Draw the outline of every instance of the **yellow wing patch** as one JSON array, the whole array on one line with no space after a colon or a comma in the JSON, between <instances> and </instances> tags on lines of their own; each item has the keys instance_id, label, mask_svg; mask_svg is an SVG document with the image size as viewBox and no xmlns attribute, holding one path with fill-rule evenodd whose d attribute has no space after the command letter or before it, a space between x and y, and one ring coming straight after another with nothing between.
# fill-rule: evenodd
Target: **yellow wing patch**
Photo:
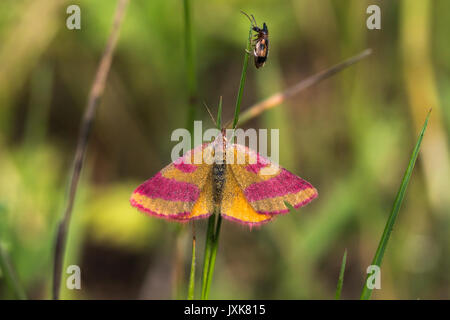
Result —
<instances>
[{"instance_id":1,"label":"yellow wing patch","mask_svg":"<svg viewBox=\"0 0 450 320\"><path fill-rule=\"evenodd\" d=\"M223 197L221 205L221 213L224 218L247 224L251 226L258 225L270 221L272 217L270 215L257 213L248 202L236 180L229 164L228 166L227 164L225 186L223 192Z\"/></svg>"},{"instance_id":2,"label":"yellow wing patch","mask_svg":"<svg viewBox=\"0 0 450 320\"><path fill-rule=\"evenodd\" d=\"M212 202L213 197L212 170L206 179L206 182L197 200L194 205L190 214L185 216L180 217L178 220L182 221L187 220L194 219L205 218L212 214L214 210L213 200Z\"/></svg>"}]
</instances>

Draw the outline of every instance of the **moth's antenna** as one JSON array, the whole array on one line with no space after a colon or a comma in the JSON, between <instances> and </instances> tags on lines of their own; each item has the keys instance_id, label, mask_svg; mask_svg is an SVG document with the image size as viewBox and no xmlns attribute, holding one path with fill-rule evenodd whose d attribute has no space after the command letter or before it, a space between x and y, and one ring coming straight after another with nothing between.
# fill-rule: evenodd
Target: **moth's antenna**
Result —
<instances>
[{"instance_id":1,"label":"moth's antenna","mask_svg":"<svg viewBox=\"0 0 450 320\"><path fill-rule=\"evenodd\" d=\"M212 114L209 108L206 103L206 102L203 101L203 103L214 124L217 126L217 123Z\"/></svg>"},{"instance_id":2,"label":"moth's antenna","mask_svg":"<svg viewBox=\"0 0 450 320\"><path fill-rule=\"evenodd\" d=\"M217 121L216 126L219 130L223 129L222 122L222 96L220 96L218 110Z\"/></svg>"},{"instance_id":3,"label":"moth's antenna","mask_svg":"<svg viewBox=\"0 0 450 320\"><path fill-rule=\"evenodd\" d=\"M254 24L252 20L249 15L241 10L240 12L246 16L247 16L247 17L251 23L253 27L254 25ZM253 20L254 18L252 14ZM256 21L255 24L256 26Z\"/></svg>"},{"instance_id":4,"label":"moth's antenna","mask_svg":"<svg viewBox=\"0 0 450 320\"><path fill-rule=\"evenodd\" d=\"M251 16L252 17L255 24L256 27L257 25L257 23L254 16L253 15L252 13ZM252 22L252 24L253 24L253 23Z\"/></svg>"}]
</instances>

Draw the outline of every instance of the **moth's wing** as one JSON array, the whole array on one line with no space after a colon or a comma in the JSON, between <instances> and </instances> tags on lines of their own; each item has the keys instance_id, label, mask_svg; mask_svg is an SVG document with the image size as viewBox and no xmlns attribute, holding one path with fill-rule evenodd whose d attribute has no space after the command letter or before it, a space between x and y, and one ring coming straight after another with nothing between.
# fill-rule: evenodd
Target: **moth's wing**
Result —
<instances>
[{"instance_id":1,"label":"moth's wing","mask_svg":"<svg viewBox=\"0 0 450 320\"><path fill-rule=\"evenodd\" d=\"M265 63L267 59L268 55L268 39L261 39L263 40L259 40L256 44L255 51L256 52L254 60L255 60L255 66L258 68L262 67Z\"/></svg>"},{"instance_id":2,"label":"moth's wing","mask_svg":"<svg viewBox=\"0 0 450 320\"><path fill-rule=\"evenodd\" d=\"M181 216L176 218L177 220L182 221L187 221L193 219L199 219L208 217L214 212L213 195L212 170L211 165L209 165L207 174L207 178L206 178L199 196L192 209L190 214Z\"/></svg>"},{"instance_id":3,"label":"moth's wing","mask_svg":"<svg viewBox=\"0 0 450 320\"><path fill-rule=\"evenodd\" d=\"M269 41L268 39L264 39L262 40L261 41L260 48L261 52L261 56L265 57L266 59L268 55L268 49Z\"/></svg>"},{"instance_id":4,"label":"moth's wing","mask_svg":"<svg viewBox=\"0 0 450 320\"><path fill-rule=\"evenodd\" d=\"M244 195L244 193L237 181L232 169L230 165L226 165L225 182L223 193L223 196L221 204L221 213L224 218L251 226L259 225L271 220L273 216L266 214L258 214L249 203Z\"/></svg>"},{"instance_id":5,"label":"moth's wing","mask_svg":"<svg viewBox=\"0 0 450 320\"><path fill-rule=\"evenodd\" d=\"M271 161L261 156L254 151L244 146L236 144L233 144L227 148L227 156L234 157L230 166L237 181L246 199L253 209L259 214L272 215L290 212L284 202L291 204L294 208L298 208L307 204L319 195L316 190L311 184L281 167L272 163ZM226 163L231 163L229 158Z\"/></svg>"},{"instance_id":6,"label":"moth's wing","mask_svg":"<svg viewBox=\"0 0 450 320\"><path fill-rule=\"evenodd\" d=\"M211 207L207 199L209 191L207 180L211 178L210 175L212 165L210 160L205 161L205 159L211 156L212 144L203 144L193 149L169 165L164 168L157 174L139 186L133 193L130 200L131 205L148 214L162 218L178 220L205 217L212 213Z\"/></svg>"}]
</instances>

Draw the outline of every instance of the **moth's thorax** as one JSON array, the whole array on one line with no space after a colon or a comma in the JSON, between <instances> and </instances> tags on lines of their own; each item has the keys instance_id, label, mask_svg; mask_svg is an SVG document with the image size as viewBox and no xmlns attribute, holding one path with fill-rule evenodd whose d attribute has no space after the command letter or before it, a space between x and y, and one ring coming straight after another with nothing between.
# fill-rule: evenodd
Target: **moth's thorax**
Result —
<instances>
[{"instance_id":1,"label":"moth's thorax","mask_svg":"<svg viewBox=\"0 0 450 320\"><path fill-rule=\"evenodd\" d=\"M227 141L224 129L220 132L222 133L218 135L214 141L213 147L212 154L214 158L214 163L220 163L225 162L226 157Z\"/></svg>"}]
</instances>

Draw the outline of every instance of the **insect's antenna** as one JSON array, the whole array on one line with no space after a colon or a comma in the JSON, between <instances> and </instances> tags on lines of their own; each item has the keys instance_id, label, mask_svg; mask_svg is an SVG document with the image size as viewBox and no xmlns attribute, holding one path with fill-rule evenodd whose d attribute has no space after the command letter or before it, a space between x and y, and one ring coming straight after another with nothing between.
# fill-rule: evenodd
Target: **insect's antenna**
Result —
<instances>
[{"instance_id":1,"label":"insect's antenna","mask_svg":"<svg viewBox=\"0 0 450 320\"><path fill-rule=\"evenodd\" d=\"M239 11L246 16L249 20L251 23L253 27L254 25L254 24L252 20L248 14L242 11ZM252 14L253 20L254 18Z\"/></svg>"},{"instance_id":2,"label":"insect's antenna","mask_svg":"<svg viewBox=\"0 0 450 320\"><path fill-rule=\"evenodd\" d=\"M203 103L214 124L217 126L217 123L212 114L209 108L205 102L203 100Z\"/></svg>"},{"instance_id":3,"label":"insect's antenna","mask_svg":"<svg viewBox=\"0 0 450 320\"><path fill-rule=\"evenodd\" d=\"M255 26L257 26L257 23L254 16L253 15L252 13L251 16L253 19ZM253 24L253 23L252 22L252 24Z\"/></svg>"}]
</instances>

